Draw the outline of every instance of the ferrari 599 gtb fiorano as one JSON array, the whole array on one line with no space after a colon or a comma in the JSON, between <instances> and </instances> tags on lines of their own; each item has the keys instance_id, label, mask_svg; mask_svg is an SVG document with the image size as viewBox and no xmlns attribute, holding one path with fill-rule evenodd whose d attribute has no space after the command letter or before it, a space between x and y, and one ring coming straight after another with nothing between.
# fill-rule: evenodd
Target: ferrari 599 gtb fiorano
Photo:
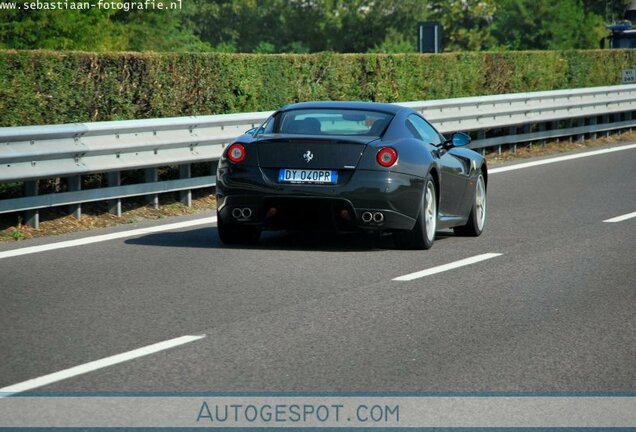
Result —
<instances>
[{"instance_id":1,"label":"ferrari 599 gtb fiorano","mask_svg":"<svg viewBox=\"0 0 636 432\"><path fill-rule=\"evenodd\" d=\"M392 233L397 247L415 249L427 249L432 246L436 230L453 228L457 235L479 236L484 228L486 217L487 168L485 159L478 153L463 147L471 141L465 133L454 133L448 140L416 111L399 105L357 102L312 102L288 105L277 111L260 126L247 132L225 148L218 166L217 179L218 232L221 240L227 244L257 242L262 230L296 229L381 232Z\"/></svg>"}]
</instances>

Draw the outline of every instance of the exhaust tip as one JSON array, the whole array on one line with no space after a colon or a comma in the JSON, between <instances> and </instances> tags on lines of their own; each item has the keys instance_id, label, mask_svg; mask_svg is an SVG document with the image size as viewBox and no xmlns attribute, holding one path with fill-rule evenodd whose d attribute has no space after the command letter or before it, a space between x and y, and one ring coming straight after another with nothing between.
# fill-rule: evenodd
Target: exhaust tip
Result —
<instances>
[{"instance_id":1,"label":"exhaust tip","mask_svg":"<svg viewBox=\"0 0 636 432\"><path fill-rule=\"evenodd\" d=\"M370 212L363 212L362 215L362 221L366 223L368 223L372 221L373 217L372 213Z\"/></svg>"},{"instance_id":2,"label":"exhaust tip","mask_svg":"<svg viewBox=\"0 0 636 432\"><path fill-rule=\"evenodd\" d=\"M373 221L377 223L381 223L384 221L384 217L383 213L379 212L375 212L373 215Z\"/></svg>"},{"instance_id":3,"label":"exhaust tip","mask_svg":"<svg viewBox=\"0 0 636 432\"><path fill-rule=\"evenodd\" d=\"M231 214L236 220L241 221L249 220L252 217L253 213L252 209L248 208L238 208L238 207L233 209Z\"/></svg>"}]
</instances>

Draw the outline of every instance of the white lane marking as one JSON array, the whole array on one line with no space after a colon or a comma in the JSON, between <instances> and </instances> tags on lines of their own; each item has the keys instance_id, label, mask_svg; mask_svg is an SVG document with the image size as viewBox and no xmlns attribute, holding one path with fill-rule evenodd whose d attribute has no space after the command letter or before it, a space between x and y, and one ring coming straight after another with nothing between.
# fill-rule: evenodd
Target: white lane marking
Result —
<instances>
[{"instance_id":1,"label":"white lane marking","mask_svg":"<svg viewBox=\"0 0 636 432\"><path fill-rule=\"evenodd\" d=\"M603 222L610 223L615 223L624 221L636 217L636 212L632 212L632 213L627 214L608 219L603 221Z\"/></svg>"},{"instance_id":2,"label":"white lane marking","mask_svg":"<svg viewBox=\"0 0 636 432\"><path fill-rule=\"evenodd\" d=\"M123 353L104 358L46 375L2 388L0 388L0 398L23 392L47 385L73 377L91 372L100 369L152 354L201 339L206 335L187 335L150 345L137 349Z\"/></svg>"},{"instance_id":3,"label":"white lane marking","mask_svg":"<svg viewBox=\"0 0 636 432\"><path fill-rule=\"evenodd\" d=\"M443 272L465 266L477 263L486 260L494 258L503 255L500 253L486 253L446 264L434 267L424 270L412 273L394 278L393 281L408 281Z\"/></svg>"},{"instance_id":4,"label":"white lane marking","mask_svg":"<svg viewBox=\"0 0 636 432\"><path fill-rule=\"evenodd\" d=\"M0 251L0 259L36 253L53 250L89 244L111 240L147 234L196 226L205 224L214 223L218 220L215 216L209 218L199 219L169 224L114 233L60 242L5 251Z\"/></svg>"},{"instance_id":5,"label":"white lane marking","mask_svg":"<svg viewBox=\"0 0 636 432\"><path fill-rule=\"evenodd\" d=\"M511 165L497 168L489 169L487 173L492 174L528 168L543 165L555 163L599 155L632 149L636 149L636 143L623 146L586 152L567 155L536 161Z\"/></svg>"}]
</instances>

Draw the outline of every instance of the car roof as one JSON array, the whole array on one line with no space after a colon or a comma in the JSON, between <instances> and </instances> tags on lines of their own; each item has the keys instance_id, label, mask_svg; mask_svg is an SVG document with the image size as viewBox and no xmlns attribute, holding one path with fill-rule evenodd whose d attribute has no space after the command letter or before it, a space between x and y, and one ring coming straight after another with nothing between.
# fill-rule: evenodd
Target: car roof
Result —
<instances>
[{"instance_id":1,"label":"car roof","mask_svg":"<svg viewBox=\"0 0 636 432\"><path fill-rule=\"evenodd\" d=\"M286 111L300 109L353 109L378 111L395 114L402 110L409 109L399 105L384 103L349 101L315 101L313 102L305 102L286 105L279 110L282 111Z\"/></svg>"}]
</instances>

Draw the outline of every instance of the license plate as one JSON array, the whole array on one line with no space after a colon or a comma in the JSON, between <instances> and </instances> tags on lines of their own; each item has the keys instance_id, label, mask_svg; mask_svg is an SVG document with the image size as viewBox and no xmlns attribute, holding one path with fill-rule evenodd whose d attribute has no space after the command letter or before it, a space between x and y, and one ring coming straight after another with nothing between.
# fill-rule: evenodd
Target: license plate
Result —
<instances>
[{"instance_id":1,"label":"license plate","mask_svg":"<svg viewBox=\"0 0 636 432\"><path fill-rule=\"evenodd\" d=\"M337 183L337 171L329 170L317 170L295 169L280 169L278 180L279 182L298 183L330 184L334 184Z\"/></svg>"}]
</instances>

